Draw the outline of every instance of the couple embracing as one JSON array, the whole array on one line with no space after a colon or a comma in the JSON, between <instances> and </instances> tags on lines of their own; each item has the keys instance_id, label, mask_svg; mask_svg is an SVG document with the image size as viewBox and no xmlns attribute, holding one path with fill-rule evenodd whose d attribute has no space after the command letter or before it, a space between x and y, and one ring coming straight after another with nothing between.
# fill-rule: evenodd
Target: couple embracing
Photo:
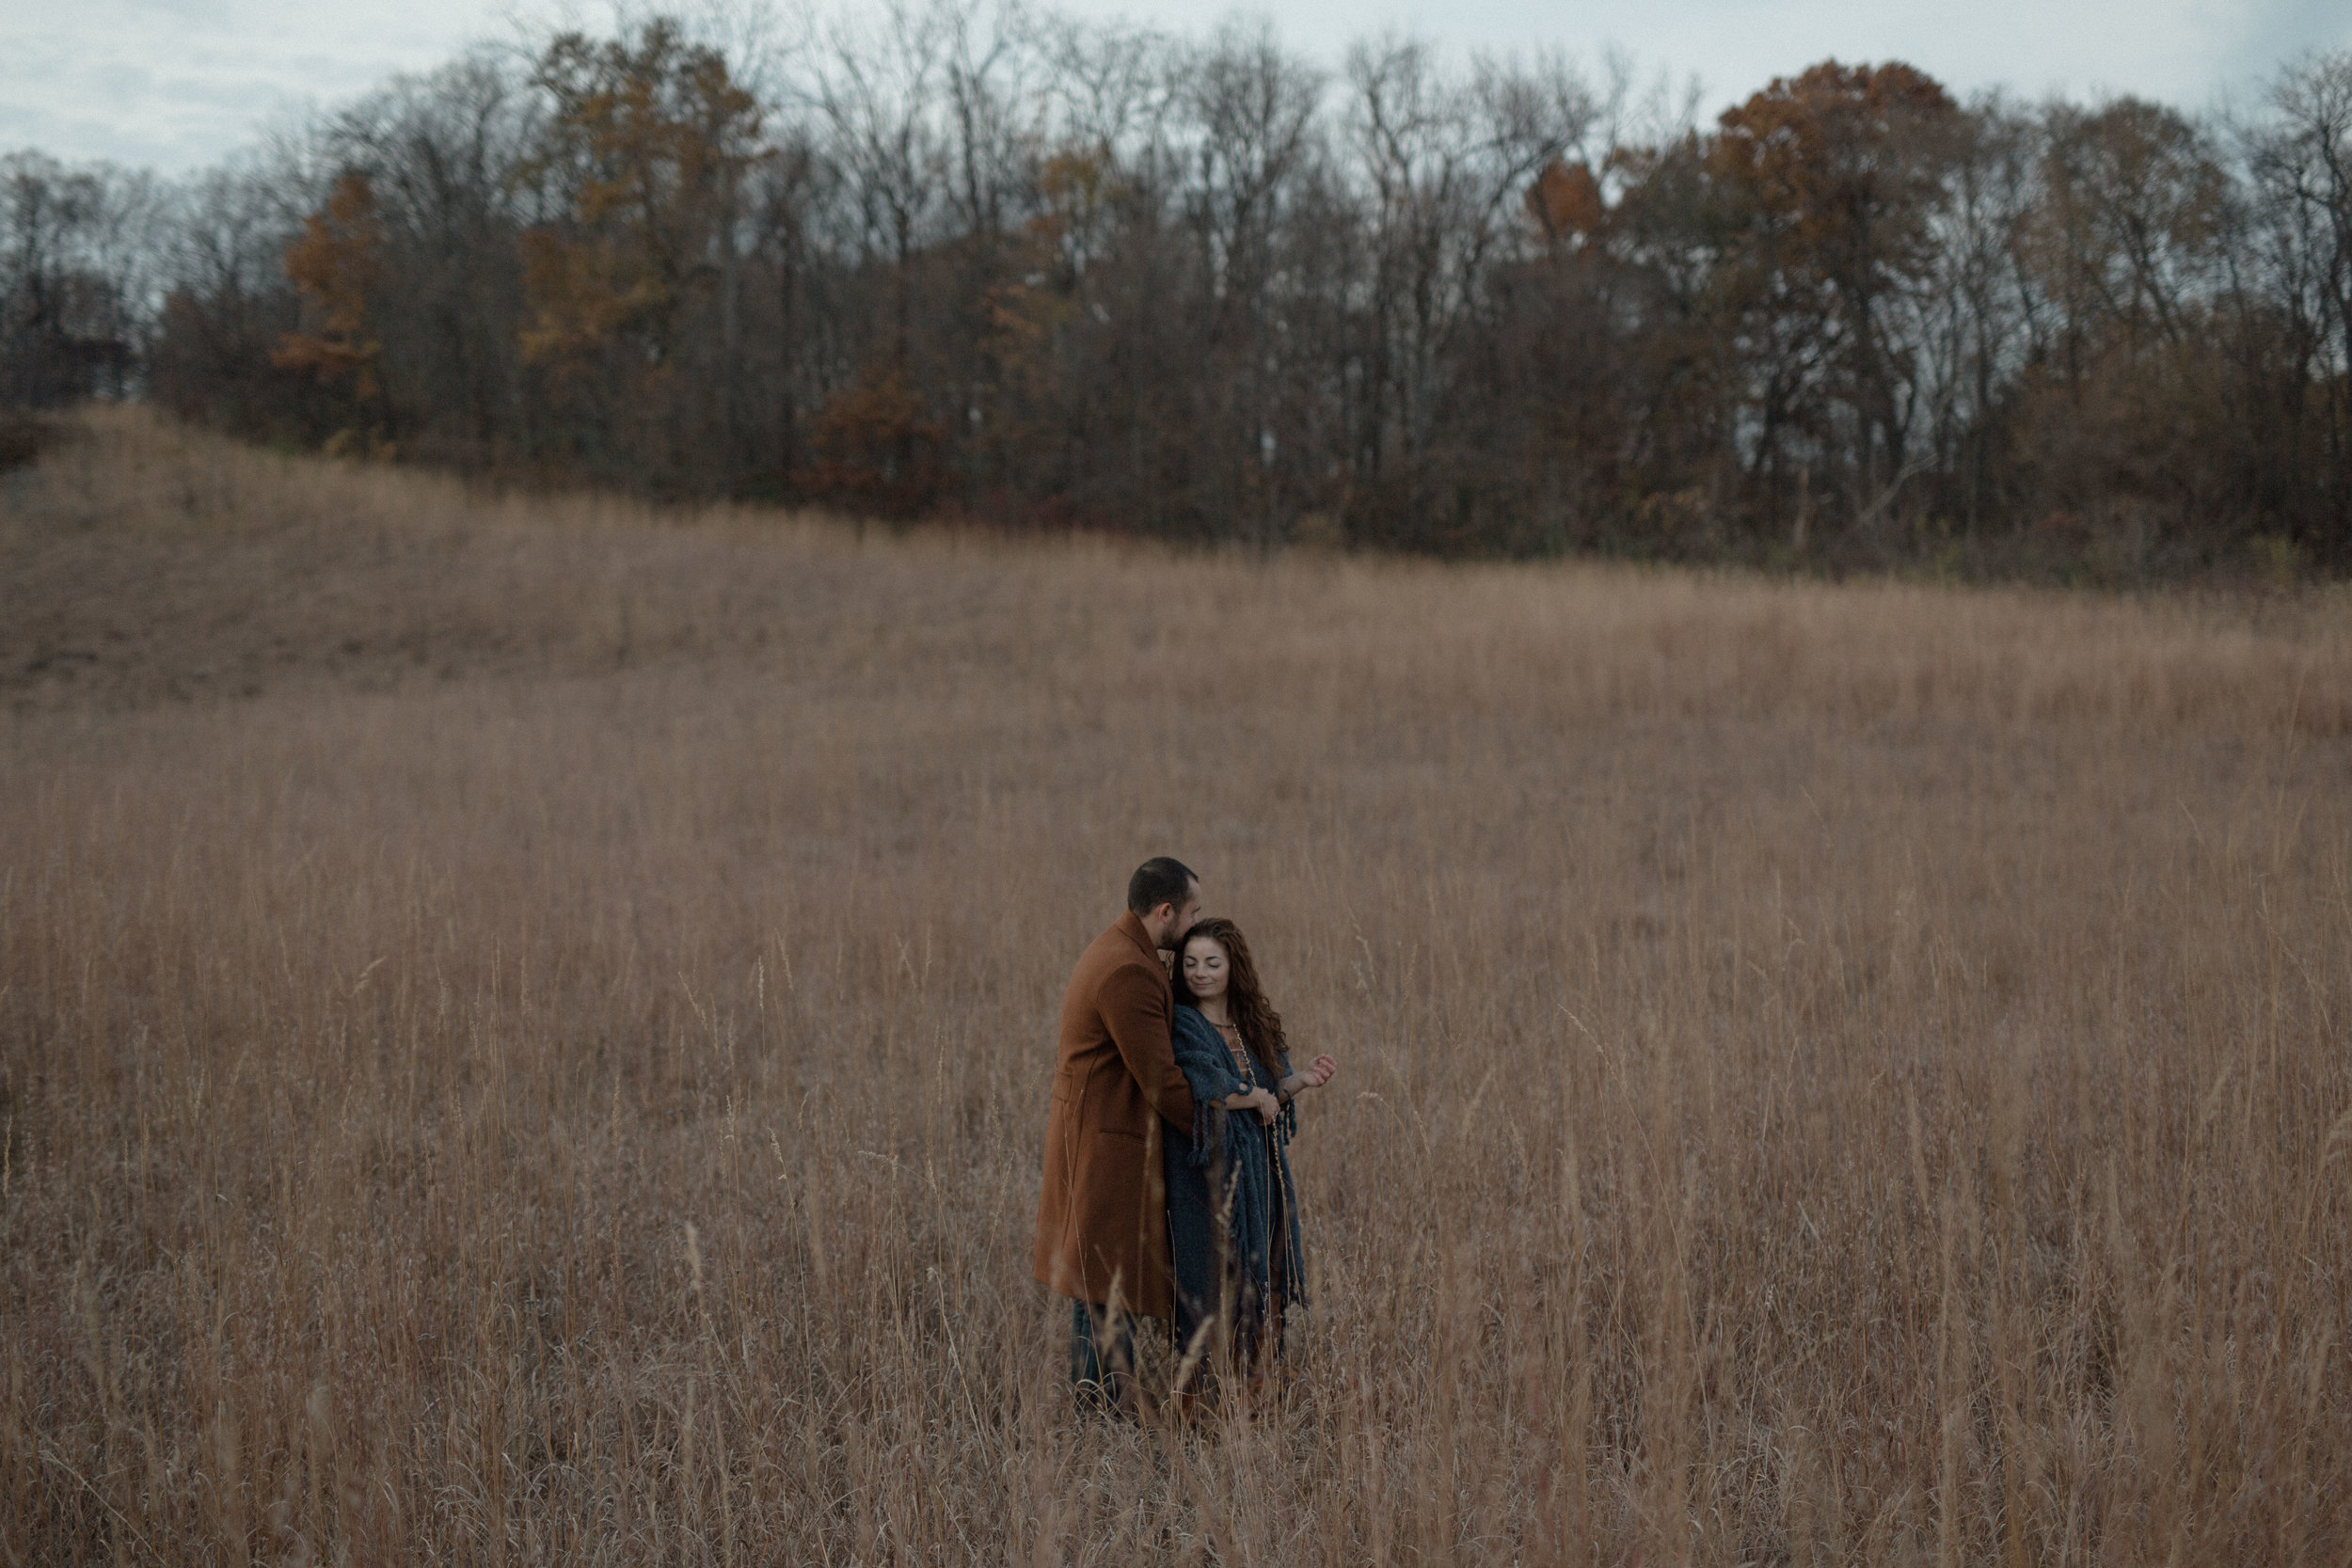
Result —
<instances>
[{"instance_id":1,"label":"couple embracing","mask_svg":"<svg viewBox=\"0 0 2352 1568\"><path fill-rule=\"evenodd\" d=\"M1033 1262L1036 1278L1073 1301L1071 1370L1083 1405L1131 1403L1137 1321L1171 1318L1184 1367L1227 1358L1256 1380L1280 1354L1283 1308L1303 1299L1299 1229L1286 1147L1295 1124L1295 1096L1329 1081L1337 1063L1326 1054L1293 1071L1279 1017L1262 993L1245 938L1230 919L1200 918L1200 881L1182 863L1161 856L1139 866L1128 884L1128 912L1086 949L1064 997Z\"/></svg>"}]
</instances>

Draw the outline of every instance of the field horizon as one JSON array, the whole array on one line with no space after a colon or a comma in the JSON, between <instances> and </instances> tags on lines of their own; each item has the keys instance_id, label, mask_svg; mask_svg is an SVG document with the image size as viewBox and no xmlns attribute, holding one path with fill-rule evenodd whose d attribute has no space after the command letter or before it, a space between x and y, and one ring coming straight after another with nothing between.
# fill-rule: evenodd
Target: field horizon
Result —
<instances>
[{"instance_id":1,"label":"field horizon","mask_svg":"<svg viewBox=\"0 0 2352 1568\"><path fill-rule=\"evenodd\" d=\"M1261 559L1089 537L1030 539L589 497L489 497L446 476L247 449L133 410L103 409L0 486L0 1558L12 1562L2339 1563L2352 1554L2352 590L2134 597L1563 563L1458 565L1303 552ZM1029 1279L1028 1256L1060 987L1138 860L1177 853L1247 931L1295 1042L1340 1057L1294 1144L1311 1291L1278 1406L1110 1427L1073 1419L1059 1366L1066 1308Z\"/></svg>"}]
</instances>

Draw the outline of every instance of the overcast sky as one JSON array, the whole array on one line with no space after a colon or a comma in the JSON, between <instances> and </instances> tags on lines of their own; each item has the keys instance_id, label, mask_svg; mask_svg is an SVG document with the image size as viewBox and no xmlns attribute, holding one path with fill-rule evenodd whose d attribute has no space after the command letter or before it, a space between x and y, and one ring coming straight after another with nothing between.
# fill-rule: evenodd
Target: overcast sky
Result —
<instances>
[{"instance_id":1,"label":"overcast sky","mask_svg":"<svg viewBox=\"0 0 2352 1568\"><path fill-rule=\"evenodd\" d=\"M1804 0L1772 6L1746 0L1651 0L1646 6L1560 0L1290 0L1242 11L1271 16L1287 43L1335 65L1351 39L1386 28L1469 50L1560 49L1595 65L1613 47L1629 54L1645 73L1697 79L1708 110L1820 58L1908 60L1961 92L2003 85L2024 95L2137 93L2193 109L2254 99L2280 64L2316 50L2352 49L2352 2L2328 0ZM214 162L271 126L363 90L396 72L437 66L475 40L510 40L559 14L557 0L486 5L436 0L0 0L0 151L32 146L70 159L104 158L177 172ZM1056 8L1081 15L1138 17L1173 31L1204 32L1236 8L1211 0L1065 0ZM568 14L594 22L611 16L610 7L571 5Z\"/></svg>"}]
</instances>

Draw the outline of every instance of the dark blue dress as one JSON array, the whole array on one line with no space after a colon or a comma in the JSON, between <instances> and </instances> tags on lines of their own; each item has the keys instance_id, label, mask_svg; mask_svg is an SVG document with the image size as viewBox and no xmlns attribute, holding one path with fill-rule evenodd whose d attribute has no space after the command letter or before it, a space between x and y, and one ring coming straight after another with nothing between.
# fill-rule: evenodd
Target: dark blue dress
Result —
<instances>
[{"instance_id":1,"label":"dark blue dress","mask_svg":"<svg viewBox=\"0 0 2352 1568\"><path fill-rule=\"evenodd\" d=\"M1296 1118L1287 1104L1275 1126L1265 1126L1252 1111L1227 1112L1216 1102L1254 1087L1278 1090L1253 1057L1231 1051L1215 1026L1191 1006L1176 1007L1170 1039L1198 1107L1192 1133L1164 1124L1164 1158L1179 1349L1192 1351L1200 1327L1216 1317L1229 1291L1232 1304L1232 1349L1243 1365L1280 1354L1282 1311L1288 1303L1304 1299L1296 1208L1286 1147ZM1290 1062L1284 1056L1278 1070L1287 1076ZM1204 1356L1216 1347L1204 1342L1197 1348Z\"/></svg>"}]
</instances>

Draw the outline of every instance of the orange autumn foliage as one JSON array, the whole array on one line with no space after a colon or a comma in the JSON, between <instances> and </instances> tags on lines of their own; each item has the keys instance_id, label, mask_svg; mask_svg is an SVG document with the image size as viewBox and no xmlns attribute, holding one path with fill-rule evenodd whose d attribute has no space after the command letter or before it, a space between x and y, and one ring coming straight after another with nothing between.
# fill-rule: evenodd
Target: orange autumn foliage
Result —
<instances>
[{"instance_id":1,"label":"orange autumn foliage","mask_svg":"<svg viewBox=\"0 0 2352 1568\"><path fill-rule=\"evenodd\" d=\"M669 356L667 312L705 272L732 190L758 137L761 116L756 100L733 79L720 52L686 42L675 24L656 21L634 44L567 35L552 43L538 69L538 84L553 97L556 110L532 173L570 191L572 222L532 229L518 237L532 320L518 335L527 360L558 361L587 355L626 332L640 333L646 356L658 366Z\"/></svg>"},{"instance_id":2,"label":"orange autumn foliage","mask_svg":"<svg viewBox=\"0 0 2352 1568\"><path fill-rule=\"evenodd\" d=\"M894 518L914 517L937 501L947 480L946 433L899 371L865 374L834 395L818 414L812 438L814 460L800 479L806 491L855 514Z\"/></svg>"},{"instance_id":3,"label":"orange autumn foliage","mask_svg":"<svg viewBox=\"0 0 2352 1568\"><path fill-rule=\"evenodd\" d=\"M1931 77L1901 62L1847 67L1830 59L1793 78L1779 78L1723 116L1708 162L1709 173L1740 192L1784 240L1784 256L1804 269L1851 287L1858 274L1880 267L1905 272L1923 262L1929 248L1926 217L1940 192L1939 138L1957 122L1957 109L1944 88Z\"/></svg>"},{"instance_id":4,"label":"orange autumn foliage","mask_svg":"<svg viewBox=\"0 0 2352 1568\"><path fill-rule=\"evenodd\" d=\"M1598 229L1605 215L1601 189L1591 168L1583 163L1570 164L1555 157L1542 169L1523 198L1528 212L1549 240L1555 242L1572 236L1589 236Z\"/></svg>"},{"instance_id":5,"label":"orange autumn foliage","mask_svg":"<svg viewBox=\"0 0 2352 1568\"><path fill-rule=\"evenodd\" d=\"M271 358L279 368L310 371L325 385L350 376L354 395L360 401L373 400L379 392L373 367L383 346L367 329L367 294L381 274L385 238L372 186L366 175L354 170L340 177L324 207L306 220L302 233L284 252L284 268L300 295L306 331L285 334Z\"/></svg>"}]
</instances>

